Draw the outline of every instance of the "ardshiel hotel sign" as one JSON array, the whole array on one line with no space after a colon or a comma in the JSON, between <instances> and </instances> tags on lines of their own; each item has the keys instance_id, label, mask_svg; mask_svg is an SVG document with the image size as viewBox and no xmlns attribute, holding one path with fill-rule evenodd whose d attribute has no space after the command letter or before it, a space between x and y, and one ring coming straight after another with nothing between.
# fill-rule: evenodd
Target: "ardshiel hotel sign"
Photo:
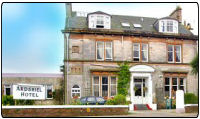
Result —
<instances>
[{"instance_id":1,"label":"ardshiel hotel sign","mask_svg":"<svg viewBox=\"0 0 200 119\"><path fill-rule=\"evenodd\" d=\"M14 99L18 99L33 100L44 100L45 98L45 87L42 85L37 85L21 84L16 84L18 85L13 85L13 97Z\"/></svg>"}]
</instances>

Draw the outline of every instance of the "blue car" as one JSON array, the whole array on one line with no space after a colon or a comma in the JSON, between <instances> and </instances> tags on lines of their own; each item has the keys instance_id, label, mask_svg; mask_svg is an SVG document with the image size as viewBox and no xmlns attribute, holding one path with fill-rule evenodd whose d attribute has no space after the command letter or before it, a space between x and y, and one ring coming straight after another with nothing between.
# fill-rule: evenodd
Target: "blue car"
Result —
<instances>
[{"instance_id":1,"label":"blue car","mask_svg":"<svg viewBox=\"0 0 200 119\"><path fill-rule=\"evenodd\" d=\"M95 104L100 105L104 105L106 101L104 98L100 97L90 96L86 96L88 97L82 97L80 100L81 104L86 105L97 105Z\"/></svg>"}]
</instances>

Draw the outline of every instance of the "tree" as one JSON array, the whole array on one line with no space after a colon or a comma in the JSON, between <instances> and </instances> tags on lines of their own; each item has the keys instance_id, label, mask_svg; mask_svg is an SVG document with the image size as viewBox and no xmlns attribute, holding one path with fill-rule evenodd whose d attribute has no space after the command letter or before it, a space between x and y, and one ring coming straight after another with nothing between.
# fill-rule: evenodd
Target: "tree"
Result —
<instances>
[{"instance_id":1,"label":"tree","mask_svg":"<svg viewBox=\"0 0 200 119\"><path fill-rule=\"evenodd\" d=\"M119 65L120 71L118 73L118 83L117 81L118 85L117 87L118 93L119 94L126 96L128 93L128 92L130 81L130 75L131 75L129 70L130 66L129 66L128 62L124 62L120 64Z\"/></svg>"},{"instance_id":2,"label":"tree","mask_svg":"<svg viewBox=\"0 0 200 119\"><path fill-rule=\"evenodd\" d=\"M192 68L192 73L196 75L198 73L199 69L199 58L198 53L193 59L190 64Z\"/></svg>"}]
</instances>

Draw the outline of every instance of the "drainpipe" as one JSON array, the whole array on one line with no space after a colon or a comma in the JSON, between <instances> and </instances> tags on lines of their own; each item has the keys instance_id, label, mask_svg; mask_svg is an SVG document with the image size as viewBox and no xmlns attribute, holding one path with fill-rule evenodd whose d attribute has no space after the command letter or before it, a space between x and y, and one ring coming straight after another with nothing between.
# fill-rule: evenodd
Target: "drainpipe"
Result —
<instances>
[{"instance_id":1,"label":"drainpipe","mask_svg":"<svg viewBox=\"0 0 200 119\"><path fill-rule=\"evenodd\" d=\"M64 51L65 52L66 64L66 72L63 74L67 76L65 76L64 84L65 82L64 86L65 92L64 90L65 94L65 99L64 103L67 104L68 104L68 99L67 101L68 93L68 89L67 91L68 85L67 87L68 83L68 78L69 64L69 60L68 62L69 58L69 33L65 33L64 35L65 43L64 44L66 48L66 50L65 48L66 52Z\"/></svg>"}]
</instances>

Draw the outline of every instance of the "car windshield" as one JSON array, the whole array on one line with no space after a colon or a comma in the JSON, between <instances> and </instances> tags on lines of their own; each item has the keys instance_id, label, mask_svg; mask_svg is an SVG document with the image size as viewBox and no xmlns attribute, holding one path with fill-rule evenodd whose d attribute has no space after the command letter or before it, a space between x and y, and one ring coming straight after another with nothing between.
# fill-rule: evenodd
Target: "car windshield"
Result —
<instances>
[{"instance_id":1,"label":"car windshield","mask_svg":"<svg viewBox=\"0 0 200 119\"><path fill-rule=\"evenodd\" d=\"M97 97L96 100L97 98L97 102L103 102L105 100L103 98Z\"/></svg>"},{"instance_id":2,"label":"car windshield","mask_svg":"<svg viewBox=\"0 0 200 119\"><path fill-rule=\"evenodd\" d=\"M86 101L86 98L82 98L79 100L83 101Z\"/></svg>"},{"instance_id":3,"label":"car windshield","mask_svg":"<svg viewBox=\"0 0 200 119\"><path fill-rule=\"evenodd\" d=\"M96 97L89 97L88 96L87 101L94 102L96 101L95 98Z\"/></svg>"}]
</instances>

